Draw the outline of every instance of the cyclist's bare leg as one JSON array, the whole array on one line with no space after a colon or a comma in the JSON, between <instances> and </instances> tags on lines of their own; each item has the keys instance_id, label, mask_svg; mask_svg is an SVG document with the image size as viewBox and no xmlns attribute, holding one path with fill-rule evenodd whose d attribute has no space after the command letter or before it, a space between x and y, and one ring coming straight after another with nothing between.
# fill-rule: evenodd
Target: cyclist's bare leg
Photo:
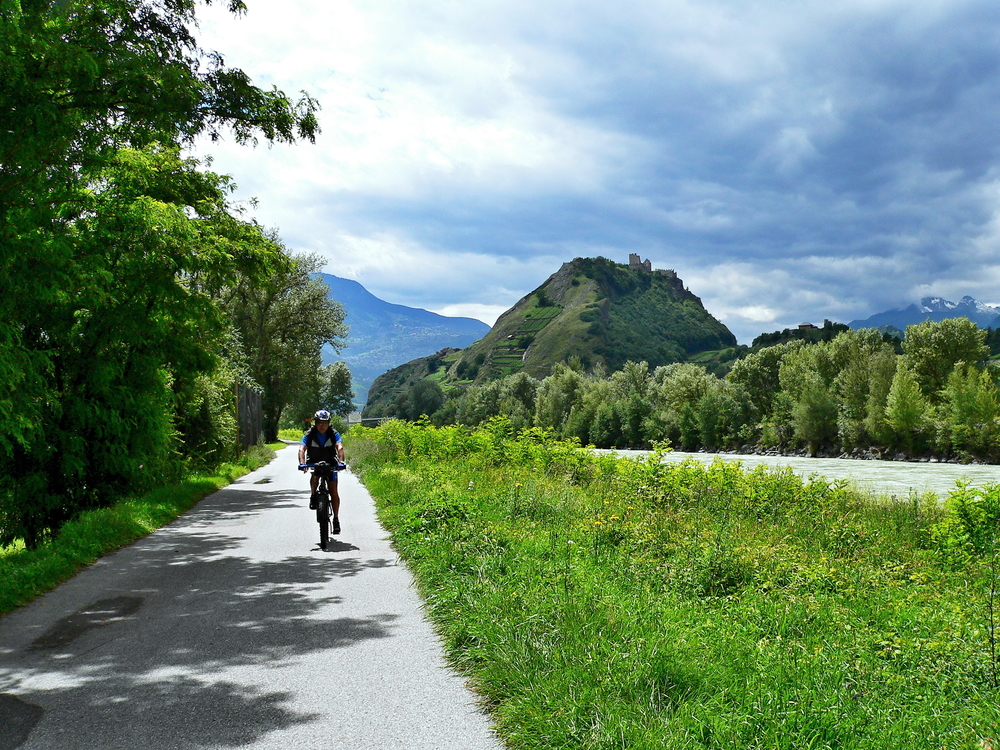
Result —
<instances>
[{"instance_id":1,"label":"cyclist's bare leg","mask_svg":"<svg viewBox=\"0 0 1000 750\"><path fill-rule=\"evenodd\" d=\"M334 518L338 518L339 514L340 500L338 488L338 482L331 480L329 483L333 513Z\"/></svg>"}]
</instances>

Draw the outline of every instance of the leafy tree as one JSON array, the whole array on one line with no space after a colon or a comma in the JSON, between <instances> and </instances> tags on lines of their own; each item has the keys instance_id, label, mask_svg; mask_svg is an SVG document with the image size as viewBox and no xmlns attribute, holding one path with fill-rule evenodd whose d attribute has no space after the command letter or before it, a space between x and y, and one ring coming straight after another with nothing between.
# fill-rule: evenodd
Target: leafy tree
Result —
<instances>
[{"instance_id":1,"label":"leafy tree","mask_svg":"<svg viewBox=\"0 0 1000 750\"><path fill-rule=\"evenodd\" d=\"M681 439L681 418L685 408L693 409L702 397L718 385L719 380L700 365L686 363L661 366L654 370L647 389L648 409L642 425L645 442L649 443L660 440L668 440L675 443L682 443L689 448L695 447L700 440L693 416L685 423L688 427L685 439Z\"/></svg>"},{"instance_id":2,"label":"leafy tree","mask_svg":"<svg viewBox=\"0 0 1000 750\"><path fill-rule=\"evenodd\" d=\"M886 419L886 406L898 363L900 358L893 352L881 350L872 357L869 368L868 395L865 408L864 427L865 433L878 443L887 444L892 440L891 428Z\"/></svg>"},{"instance_id":3,"label":"leafy tree","mask_svg":"<svg viewBox=\"0 0 1000 750\"><path fill-rule=\"evenodd\" d=\"M792 421L795 437L809 445L811 453L815 454L817 447L832 440L836 436L837 426L837 402L830 388L817 373L807 373L804 377L802 389L792 407Z\"/></svg>"},{"instance_id":4,"label":"leafy tree","mask_svg":"<svg viewBox=\"0 0 1000 750\"><path fill-rule=\"evenodd\" d=\"M650 387L652 400L658 406L677 412L687 404L694 404L714 387L719 380L700 365L685 363L662 366L655 369Z\"/></svg>"},{"instance_id":5,"label":"leafy tree","mask_svg":"<svg viewBox=\"0 0 1000 750\"><path fill-rule=\"evenodd\" d=\"M978 328L974 323L965 318L955 318L939 321L930 321L908 326L903 344L904 355L924 397L932 403L940 402L941 392L956 364L960 362L972 364L979 362L989 354L989 348L986 344L986 331Z\"/></svg>"},{"instance_id":6,"label":"leafy tree","mask_svg":"<svg viewBox=\"0 0 1000 750\"><path fill-rule=\"evenodd\" d=\"M535 408L536 395L540 382L523 372L517 372L500 380L501 388L499 408L501 414L509 419L514 429L521 429L531 425Z\"/></svg>"},{"instance_id":7,"label":"leafy tree","mask_svg":"<svg viewBox=\"0 0 1000 750\"><path fill-rule=\"evenodd\" d=\"M849 446L861 445L869 440L870 434L866 427L866 419L873 389L877 392L876 400L883 406L891 383L891 371L886 378L885 373L889 362L894 372L896 356L892 347L884 341L884 337L875 328L855 331L846 331L838 335L831 344L833 357L838 369L834 384L838 402L837 427L841 444Z\"/></svg>"},{"instance_id":8,"label":"leafy tree","mask_svg":"<svg viewBox=\"0 0 1000 750\"><path fill-rule=\"evenodd\" d=\"M647 362L643 361L636 362L630 360L625 363L622 369L612 374L611 380L619 397L627 399L634 397L642 399L647 397L651 381Z\"/></svg>"},{"instance_id":9,"label":"leafy tree","mask_svg":"<svg viewBox=\"0 0 1000 750\"><path fill-rule=\"evenodd\" d=\"M697 404L692 404L688 403L683 405L679 413L678 424L679 441L682 448L690 451L698 448L702 439L702 421L699 417L697 408Z\"/></svg>"},{"instance_id":10,"label":"leafy tree","mask_svg":"<svg viewBox=\"0 0 1000 750\"><path fill-rule=\"evenodd\" d=\"M971 365L960 363L951 373L943 393L947 421L955 447L969 450L980 455L995 453L1000 447L997 443L998 433L997 419L1000 415L1000 394L988 369L981 371Z\"/></svg>"},{"instance_id":11,"label":"leafy tree","mask_svg":"<svg viewBox=\"0 0 1000 750\"><path fill-rule=\"evenodd\" d=\"M917 378L909 366L904 362L896 370L886 403L885 416L887 424L892 431L895 445L904 447L909 451L913 450L915 442L926 423L927 404Z\"/></svg>"},{"instance_id":12,"label":"leafy tree","mask_svg":"<svg viewBox=\"0 0 1000 750\"><path fill-rule=\"evenodd\" d=\"M215 366L224 320L211 300L235 275L251 280L267 274L275 252L256 226L238 220L226 203L227 181L179 158L176 145L200 134L231 130L238 140L312 138L317 130L314 102L306 96L297 106L279 91L265 92L251 85L245 74L198 50L189 29L194 20L194 0L0 1L0 228L0 544L21 537L30 548L49 536L77 510L114 502L125 492L162 478L174 446L171 415L196 380ZM244 6L234 0L229 8L238 13Z\"/></svg>"},{"instance_id":13,"label":"leafy tree","mask_svg":"<svg viewBox=\"0 0 1000 750\"><path fill-rule=\"evenodd\" d=\"M283 410L279 423L282 428L301 428L307 419L311 419L315 412L320 409L325 409L336 415L345 416L354 409L351 375L346 362L338 361L318 368L310 377L306 377L295 401Z\"/></svg>"},{"instance_id":14,"label":"leafy tree","mask_svg":"<svg viewBox=\"0 0 1000 750\"><path fill-rule=\"evenodd\" d=\"M644 425L652 410L649 394L652 382L646 362L627 361L621 370L612 374L611 379L616 398L616 408L621 431L621 440L624 445L631 447L640 447L646 443Z\"/></svg>"},{"instance_id":15,"label":"leafy tree","mask_svg":"<svg viewBox=\"0 0 1000 750\"><path fill-rule=\"evenodd\" d=\"M409 390L409 409L408 418L412 420L418 419L422 416L431 416L441 407L445 400L441 387L437 382L430 380L421 380L413 385Z\"/></svg>"},{"instance_id":16,"label":"leafy tree","mask_svg":"<svg viewBox=\"0 0 1000 750\"><path fill-rule=\"evenodd\" d=\"M199 51L190 32L196 4L191 0L121 0L42 2L38 0L2 0L0 12L0 157L0 362L0 450L10 452L13 443L31 442L42 419L54 365L51 346L39 347L31 332L33 308L61 303L100 278L85 275L75 261L80 248L76 218L93 209L89 195L116 166L119 151L190 140L200 133L215 135L228 128L242 143L260 135L270 140L292 141L297 136L312 139L317 131L315 102L306 97L295 105L280 91L265 92L253 86L243 72L225 67L220 57ZM243 11L242 2L229 3L234 14ZM175 188L182 193L186 184L181 180Z\"/></svg>"},{"instance_id":17,"label":"leafy tree","mask_svg":"<svg viewBox=\"0 0 1000 750\"><path fill-rule=\"evenodd\" d=\"M827 341L789 351L780 363L779 378L783 392L788 396L791 407L791 424L797 439L808 444L813 453L821 443L829 442L837 433L837 402L833 389L833 385L838 374L834 349Z\"/></svg>"},{"instance_id":18,"label":"leafy tree","mask_svg":"<svg viewBox=\"0 0 1000 750\"><path fill-rule=\"evenodd\" d=\"M610 403L614 400L613 388L610 382L601 374L592 374L585 377L579 402L573 406L567 419L565 427L565 434L569 437L577 437L582 443L587 444L593 443L599 447L608 447L609 443L594 443L592 436L592 428L599 405L604 402Z\"/></svg>"},{"instance_id":19,"label":"leafy tree","mask_svg":"<svg viewBox=\"0 0 1000 750\"><path fill-rule=\"evenodd\" d=\"M718 380L713 387L699 399L695 408L701 446L718 448L737 447L745 443L754 442L756 430L753 425L751 405L745 393L726 380Z\"/></svg>"},{"instance_id":20,"label":"leafy tree","mask_svg":"<svg viewBox=\"0 0 1000 750\"><path fill-rule=\"evenodd\" d=\"M462 396L453 391L445 394L445 400L441 407L432 415L432 421L434 425L439 427L450 424L458 423Z\"/></svg>"},{"instance_id":21,"label":"leafy tree","mask_svg":"<svg viewBox=\"0 0 1000 750\"><path fill-rule=\"evenodd\" d=\"M566 422L573 407L579 404L582 394L584 377L581 372L564 363L557 363L549 376L542 380L537 389L534 418L536 426L552 429L562 434Z\"/></svg>"},{"instance_id":22,"label":"leafy tree","mask_svg":"<svg viewBox=\"0 0 1000 750\"><path fill-rule=\"evenodd\" d=\"M725 378L747 394L752 410L753 419L758 422L773 411L773 399L781 389L779 371L783 358L792 351L796 351L804 345L801 341L794 341L783 344L769 347L757 352L752 353L734 363Z\"/></svg>"},{"instance_id":23,"label":"leafy tree","mask_svg":"<svg viewBox=\"0 0 1000 750\"><path fill-rule=\"evenodd\" d=\"M395 417L402 419L410 419L411 412L410 393L408 389L397 394L391 405L386 412L386 416Z\"/></svg>"},{"instance_id":24,"label":"leafy tree","mask_svg":"<svg viewBox=\"0 0 1000 750\"><path fill-rule=\"evenodd\" d=\"M620 415L613 401L602 401L594 405L589 426L589 442L598 447L622 447L624 439Z\"/></svg>"},{"instance_id":25,"label":"leafy tree","mask_svg":"<svg viewBox=\"0 0 1000 750\"><path fill-rule=\"evenodd\" d=\"M311 392L316 393L316 374L320 367L322 347L328 344L338 352L344 346L347 330L343 308L329 297L329 288L315 276L323 261L316 255L292 256L282 248L284 260L263 283L252 283L245 279L225 301L246 348L249 367L254 379L263 390L264 435L266 440L275 440L282 411Z\"/></svg>"},{"instance_id":26,"label":"leafy tree","mask_svg":"<svg viewBox=\"0 0 1000 750\"><path fill-rule=\"evenodd\" d=\"M4 72L0 86L0 208L23 207L38 198L60 201L74 195L95 165L101 167L121 147L142 148L156 142L189 141L203 132L215 137L229 129L239 142L252 141L258 134L273 142L316 137L316 102L305 94L296 105L282 92L257 89L242 71L226 67L221 56L200 50L190 30L195 23L195 0L66 0L56 3L33 0L3 0L0 9L0 60ZM229 10L236 15L246 10L241 0L229 0Z\"/></svg>"},{"instance_id":27,"label":"leafy tree","mask_svg":"<svg viewBox=\"0 0 1000 750\"><path fill-rule=\"evenodd\" d=\"M320 406L335 414L343 416L348 414L355 409L354 399L355 395L352 386L352 377L347 364L341 360L327 365L322 368L320 379Z\"/></svg>"},{"instance_id":28,"label":"leafy tree","mask_svg":"<svg viewBox=\"0 0 1000 750\"><path fill-rule=\"evenodd\" d=\"M54 253L70 250L65 282L23 299L17 312L19 350L30 354L36 368L18 406L0 409L4 420L0 457L1 542L21 537L29 547L36 545L78 510L106 504L163 476L174 448L171 420L176 394L184 393L197 377L214 369L226 332L226 320L208 291L224 287L235 272L256 280L281 255L256 227L237 220L227 210L224 179L197 170L197 161L181 159L174 148L120 151L77 204L60 211L66 226L63 236L45 240ZM16 424L37 409L39 420L22 429Z\"/></svg>"}]
</instances>

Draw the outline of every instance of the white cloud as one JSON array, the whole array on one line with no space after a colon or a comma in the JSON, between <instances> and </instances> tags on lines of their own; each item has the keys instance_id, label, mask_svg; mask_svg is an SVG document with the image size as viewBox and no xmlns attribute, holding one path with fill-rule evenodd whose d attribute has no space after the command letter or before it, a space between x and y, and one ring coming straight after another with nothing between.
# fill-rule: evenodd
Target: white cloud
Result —
<instances>
[{"instance_id":1,"label":"white cloud","mask_svg":"<svg viewBox=\"0 0 1000 750\"><path fill-rule=\"evenodd\" d=\"M735 311L735 314L749 321L770 323L776 319L778 315L777 311L762 305L753 305L740 308Z\"/></svg>"},{"instance_id":2,"label":"white cloud","mask_svg":"<svg viewBox=\"0 0 1000 750\"><path fill-rule=\"evenodd\" d=\"M488 325L492 326L498 317L510 307L501 305L487 305L476 303L467 304L453 304L432 310L432 312L451 317L468 317L480 320Z\"/></svg>"},{"instance_id":3,"label":"white cloud","mask_svg":"<svg viewBox=\"0 0 1000 750\"><path fill-rule=\"evenodd\" d=\"M282 234L291 248L322 252L332 273L356 279L389 300L436 310L469 310L487 318L517 301L573 256L601 254L623 262L633 250L673 268L743 342L766 330L829 317L845 321L911 302L923 290L989 300L1000 279L1000 148L996 147L994 102L1000 93L1000 6L981 0L867 0L737 3L666 0L607 3L551 2L429 3L410 0L254 0L245 19L228 18L221 3L201 8L203 41L266 88L273 84L291 94L305 88L320 100L323 132L316 145L240 148L228 143L199 145L241 186L239 197L260 197L253 215Z\"/></svg>"}]
</instances>

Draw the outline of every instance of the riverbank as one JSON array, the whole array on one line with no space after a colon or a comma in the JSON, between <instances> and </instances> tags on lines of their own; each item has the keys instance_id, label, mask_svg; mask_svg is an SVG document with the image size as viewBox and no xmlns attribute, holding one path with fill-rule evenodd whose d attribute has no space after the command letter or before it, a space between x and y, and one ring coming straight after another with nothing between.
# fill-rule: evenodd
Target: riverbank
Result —
<instances>
[{"instance_id":1,"label":"riverbank","mask_svg":"<svg viewBox=\"0 0 1000 750\"><path fill-rule=\"evenodd\" d=\"M857 447L850 450L842 447L819 448L814 453L806 448L792 449L764 449L744 444L740 449L729 451L696 451L706 453L710 452L727 453L734 455L751 455L780 456L800 458L831 458L851 460L904 462L909 463L944 463L966 465L970 464L981 465L996 465L975 457L943 457L932 455L913 456L905 453L879 449L874 447L864 448Z\"/></svg>"}]
</instances>

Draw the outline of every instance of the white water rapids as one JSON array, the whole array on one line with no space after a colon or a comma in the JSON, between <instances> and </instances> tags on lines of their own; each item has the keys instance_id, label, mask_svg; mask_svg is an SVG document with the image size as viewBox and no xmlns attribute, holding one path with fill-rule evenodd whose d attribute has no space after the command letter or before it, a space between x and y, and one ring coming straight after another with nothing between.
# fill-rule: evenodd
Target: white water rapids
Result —
<instances>
[{"instance_id":1,"label":"white water rapids","mask_svg":"<svg viewBox=\"0 0 1000 750\"><path fill-rule=\"evenodd\" d=\"M991 465L842 459L708 453L693 453L674 451L665 455L665 461L679 462L689 458L709 464L716 459L739 462L749 469L762 465L781 468L789 467L797 474L806 478L817 475L831 481L846 479L861 489L900 498L908 498L913 491L919 494L933 492L943 500L955 487L958 480L968 481L977 486L1000 482L1000 465ZM635 450L614 450L617 455L637 457L650 452Z\"/></svg>"}]
</instances>

